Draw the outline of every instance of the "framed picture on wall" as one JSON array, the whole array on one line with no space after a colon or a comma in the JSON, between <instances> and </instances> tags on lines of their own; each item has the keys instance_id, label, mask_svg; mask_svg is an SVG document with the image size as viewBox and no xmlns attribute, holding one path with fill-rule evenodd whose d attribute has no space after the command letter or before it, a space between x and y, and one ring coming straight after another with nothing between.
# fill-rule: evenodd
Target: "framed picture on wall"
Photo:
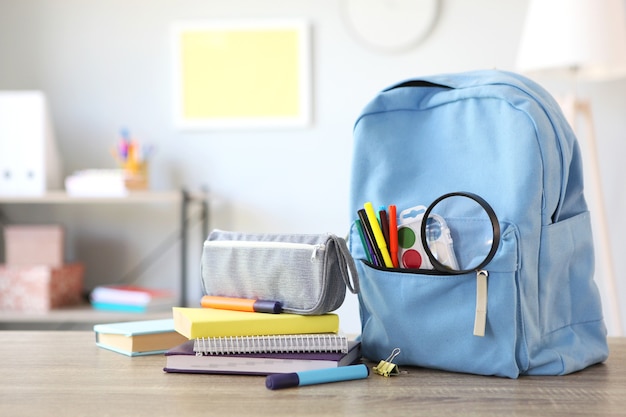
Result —
<instances>
[{"instance_id":1,"label":"framed picture on wall","mask_svg":"<svg viewBox=\"0 0 626 417\"><path fill-rule=\"evenodd\" d=\"M311 123L311 87L310 30L305 20L225 20L224 21L178 22L173 25L174 121L179 129L225 129L276 127L304 127Z\"/></svg>"}]
</instances>

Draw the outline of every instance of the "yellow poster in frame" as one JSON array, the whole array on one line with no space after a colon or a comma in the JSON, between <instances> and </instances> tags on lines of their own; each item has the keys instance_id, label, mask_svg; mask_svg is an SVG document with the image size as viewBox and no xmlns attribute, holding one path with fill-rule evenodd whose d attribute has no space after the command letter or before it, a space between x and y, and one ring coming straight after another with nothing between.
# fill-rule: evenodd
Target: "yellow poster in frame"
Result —
<instances>
[{"instance_id":1,"label":"yellow poster in frame","mask_svg":"<svg viewBox=\"0 0 626 417\"><path fill-rule=\"evenodd\" d=\"M268 20L250 21L238 20L232 21L198 22L177 22L173 28L174 81L175 125L182 129L285 127L306 127L311 121L310 31L307 22L302 20Z\"/></svg>"}]
</instances>

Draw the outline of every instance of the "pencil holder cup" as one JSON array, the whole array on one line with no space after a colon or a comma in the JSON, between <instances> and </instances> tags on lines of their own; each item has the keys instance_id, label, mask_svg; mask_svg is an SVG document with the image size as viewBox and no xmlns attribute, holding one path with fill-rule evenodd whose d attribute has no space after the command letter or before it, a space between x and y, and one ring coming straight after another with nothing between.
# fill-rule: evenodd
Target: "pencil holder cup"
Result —
<instances>
[{"instance_id":1,"label":"pencil holder cup","mask_svg":"<svg viewBox=\"0 0 626 417\"><path fill-rule=\"evenodd\" d=\"M149 185L148 176L148 163L144 161L142 162L127 161L123 165L124 174L125 180L125 185L128 190L147 190Z\"/></svg>"}]
</instances>

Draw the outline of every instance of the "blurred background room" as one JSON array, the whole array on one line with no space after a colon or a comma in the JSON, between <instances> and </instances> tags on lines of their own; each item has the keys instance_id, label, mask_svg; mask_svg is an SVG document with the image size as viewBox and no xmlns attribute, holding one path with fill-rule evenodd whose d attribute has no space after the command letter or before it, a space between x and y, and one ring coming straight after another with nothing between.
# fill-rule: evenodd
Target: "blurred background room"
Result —
<instances>
[{"instance_id":1,"label":"blurred background room","mask_svg":"<svg viewBox=\"0 0 626 417\"><path fill-rule=\"evenodd\" d=\"M525 72L559 98L573 93L593 109L593 118L576 122L586 170L586 195L593 217L596 243L596 278L602 295L609 334L618 335L625 331L626 272L620 265L625 245L620 238L626 235L626 196L623 174L618 171L626 153L626 70L618 59L610 64L610 77L576 78L540 70L544 56L523 58L541 62L523 69L519 51L528 31L540 31L540 23L525 28L532 0L438 0L428 1L354 0L0 0L0 91L37 90L45 94L63 179L81 170L109 170L119 166L111 151L125 134L151 147L147 189L158 193L184 189L193 192L208 191L211 228L252 232L347 234L352 220L349 203L353 125L360 111L379 90L407 78L487 68ZM291 124L185 127L176 121L178 62L175 29L182 23L303 21L309 38L304 46L307 83L300 92L306 100L303 119ZM3 204L0 196L1 221L18 224L62 224L64 231L64 257L67 262L80 261L85 267L84 290L120 280L179 291L181 207L150 202L141 206L113 204ZM204 231L197 209L192 209L184 224L189 230L185 263L185 298L194 304L200 297L200 256ZM344 332L359 333L358 298L350 294L339 311ZM624 23L626 0L597 0L592 4L617 6L619 22ZM626 53L624 30L609 33L616 41L617 55ZM249 68L237 76L253 79L254 68ZM554 33L567 31L550 19ZM559 2L561 8L578 0Z\"/></svg>"}]
</instances>

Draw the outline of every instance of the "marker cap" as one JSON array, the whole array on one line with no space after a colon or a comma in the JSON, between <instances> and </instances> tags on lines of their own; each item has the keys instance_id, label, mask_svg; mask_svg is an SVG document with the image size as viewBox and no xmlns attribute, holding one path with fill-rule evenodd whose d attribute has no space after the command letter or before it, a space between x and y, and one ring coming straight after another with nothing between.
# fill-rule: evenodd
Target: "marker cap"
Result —
<instances>
[{"instance_id":1,"label":"marker cap","mask_svg":"<svg viewBox=\"0 0 626 417\"><path fill-rule=\"evenodd\" d=\"M282 374L271 374L266 377L266 387L273 390L298 386L300 381L297 373L286 373Z\"/></svg>"},{"instance_id":2,"label":"marker cap","mask_svg":"<svg viewBox=\"0 0 626 417\"><path fill-rule=\"evenodd\" d=\"M253 305L254 312L271 313L276 314L282 312L282 305L279 301L261 300L256 300Z\"/></svg>"}]
</instances>

